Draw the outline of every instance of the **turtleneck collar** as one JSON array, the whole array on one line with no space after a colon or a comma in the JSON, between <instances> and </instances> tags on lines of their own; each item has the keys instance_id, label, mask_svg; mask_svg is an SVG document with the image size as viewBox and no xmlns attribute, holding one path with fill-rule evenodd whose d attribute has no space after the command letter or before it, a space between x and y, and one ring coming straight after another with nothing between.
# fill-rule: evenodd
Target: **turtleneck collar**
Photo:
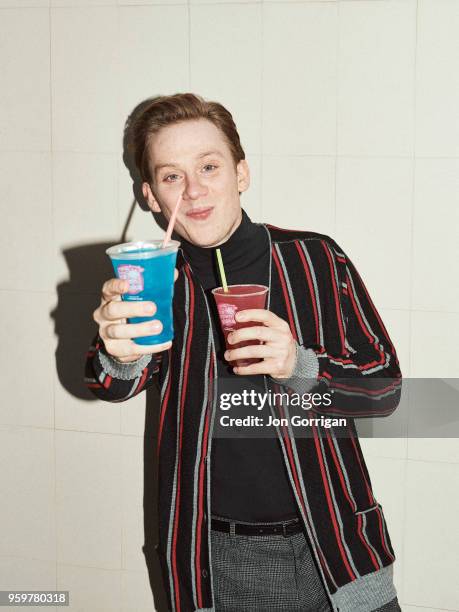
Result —
<instances>
[{"instance_id":1,"label":"turtleneck collar","mask_svg":"<svg viewBox=\"0 0 459 612\"><path fill-rule=\"evenodd\" d=\"M269 241L265 228L261 225L252 222L246 212L242 208L242 218L240 224L226 242L217 247L203 248L181 238L181 247L193 270L199 278L205 289L221 285L217 272L216 257L215 249L220 248L228 284L239 284L241 277L268 253Z\"/></svg>"}]
</instances>

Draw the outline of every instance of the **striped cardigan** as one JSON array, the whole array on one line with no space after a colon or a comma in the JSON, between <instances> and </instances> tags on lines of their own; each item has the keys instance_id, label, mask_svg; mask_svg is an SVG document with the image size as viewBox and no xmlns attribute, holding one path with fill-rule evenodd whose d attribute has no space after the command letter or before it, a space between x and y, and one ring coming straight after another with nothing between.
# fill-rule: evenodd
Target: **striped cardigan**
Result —
<instances>
[{"instance_id":1,"label":"striped cardigan","mask_svg":"<svg viewBox=\"0 0 459 612\"><path fill-rule=\"evenodd\" d=\"M332 238L318 233L287 230L264 224L270 240L270 290L268 308L289 323L292 334L300 346L313 350L318 359L317 386L333 391L333 401L330 407L314 409L326 415L348 416L349 437L336 436L334 430L313 426L312 437L296 438L288 428L278 434L289 478L315 559L333 610L343 612L368 612L396 597L392 579L392 565L395 558L381 505L376 500L354 426L353 417L388 415L398 406L401 390L401 374L396 352L382 321L354 265ZM209 307L205 294L180 249L176 263L180 273L175 285L173 308L175 335L172 348L151 359L147 356L135 376L119 374L114 378L105 368L103 340L97 337L86 361L86 385L101 399L114 402L124 401L149 387L158 372L161 398L158 435L159 483L159 539L158 550L171 609L178 612L214 611L210 540L210 469L213 419L216 408L216 358ZM275 381L265 376L266 389ZM128 372L131 364L120 366Z\"/></svg>"}]
</instances>

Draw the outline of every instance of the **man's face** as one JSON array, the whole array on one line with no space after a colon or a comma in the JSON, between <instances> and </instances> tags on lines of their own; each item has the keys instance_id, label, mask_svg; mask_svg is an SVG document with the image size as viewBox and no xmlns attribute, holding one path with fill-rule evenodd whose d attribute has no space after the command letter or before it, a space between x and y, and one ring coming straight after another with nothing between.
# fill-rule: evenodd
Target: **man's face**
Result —
<instances>
[{"instance_id":1,"label":"man's face","mask_svg":"<svg viewBox=\"0 0 459 612\"><path fill-rule=\"evenodd\" d=\"M175 231L187 240L202 247L213 247L225 242L238 226L241 219L240 193L248 188L250 181L249 169L245 160L241 160L236 168L228 145L222 132L210 121L203 119L186 121L162 128L152 139L150 146L150 164L153 181L151 186L145 181L142 186L144 196L153 212L161 212L168 221L181 192L182 200L175 224Z\"/></svg>"}]
</instances>

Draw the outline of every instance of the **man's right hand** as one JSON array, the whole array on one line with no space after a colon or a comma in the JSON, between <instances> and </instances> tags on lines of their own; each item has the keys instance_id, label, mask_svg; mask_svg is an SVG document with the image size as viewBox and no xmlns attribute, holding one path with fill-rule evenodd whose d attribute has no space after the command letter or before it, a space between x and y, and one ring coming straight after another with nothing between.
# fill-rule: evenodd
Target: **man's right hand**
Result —
<instances>
[{"instance_id":1,"label":"man's right hand","mask_svg":"<svg viewBox=\"0 0 459 612\"><path fill-rule=\"evenodd\" d=\"M139 345L133 342L132 338L150 335L156 335L162 332L162 323L158 319L136 324L127 324L127 318L153 316L157 309L155 303L150 301L133 302L129 301L122 301L121 295L129 290L129 284L127 280L112 278L104 283L102 289L101 302L99 306L93 313L93 319L99 326L99 335L104 342L106 351L120 362L125 363L135 361L143 355L157 353L168 349L173 345L171 341L155 345ZM175 269L174 282L179 274Z\"/></svg>"}]
</instances>

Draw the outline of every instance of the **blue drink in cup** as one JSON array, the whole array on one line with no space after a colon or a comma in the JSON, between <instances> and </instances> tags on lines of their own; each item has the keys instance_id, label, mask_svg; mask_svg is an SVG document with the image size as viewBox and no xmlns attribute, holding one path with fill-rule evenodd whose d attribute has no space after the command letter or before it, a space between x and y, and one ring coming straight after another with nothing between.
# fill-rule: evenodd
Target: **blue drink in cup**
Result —
<instances>
[{"instance_id":1,"label":"blue drink in cup","mask_svg":"<svg viewBox=\"0 0 459 612\"><path fill-rule=\"evenodd\" d=\"M105 251L110 256L116 277L129 281L129 290L121 296L123 301L151 301L156 304L157 310L154 315L129 318L127 322L135 324L155 320L160 320L163 328L160 334L140 337L131 339L138 345L152 345L161 344L172 340L174 336L172 312L172 303L174 284L174 271L176 263L177 251L180 245L178 241L170 240L165 248L161 240L150 240L125 243L113 246Z\"/></svg>"}]
</instances>

